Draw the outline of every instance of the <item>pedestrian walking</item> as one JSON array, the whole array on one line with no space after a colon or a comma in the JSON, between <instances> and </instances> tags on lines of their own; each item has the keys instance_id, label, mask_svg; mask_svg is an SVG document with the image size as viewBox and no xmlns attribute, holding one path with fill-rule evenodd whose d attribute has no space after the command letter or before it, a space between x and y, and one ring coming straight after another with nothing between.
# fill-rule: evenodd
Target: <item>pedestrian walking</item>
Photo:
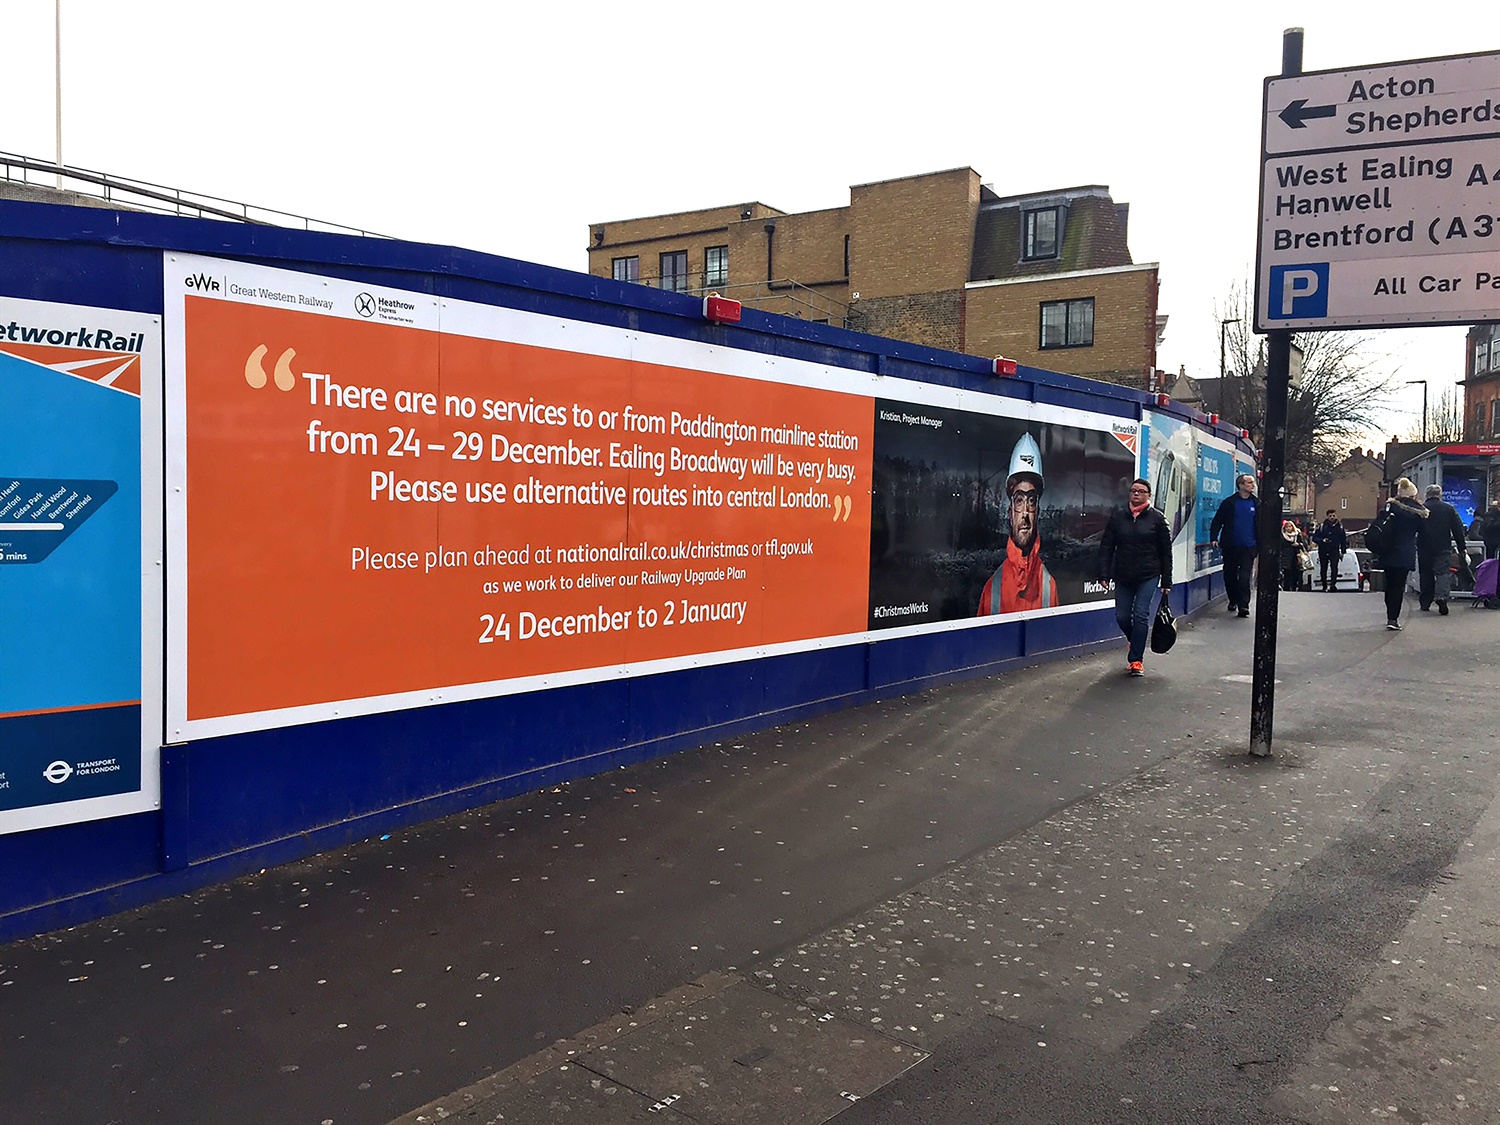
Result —
<instances>
[{"instance_id":1,"label":"pedestrian walking","mask_svg":"<svg viewBox=\"0 0 1500 1125\"><path fill-rule=\"evenodd\" d=\"M1210 524L1210 547L1222 546L1223 576L1231 614L1237 612L1240 618L1249 617L1251 575L1258 548L1258 502L1255 495L1256 481L1252 474L1242 474L1236 478L1236 492L1221 502Z\"/></svg>"},{"instance_id":2,"label":"pedestrian walking","mask_svg":"<svg viewBox=\"0 0 1500 1125\"><path fill-rule=\"evenodd\" d=\"M1399 631L1402 627L1399 619L1408 577L1417 563L1417 540L1429 516L1428 509L1417 500L1417 489L1413 482L1403 477L1396 482L1395 494L1386 504L1366 534L1368 543L1372 530L1378 535L1377 551L1384 573L1387 630Z\"/></svg>"},{"instance_id":3,"label":"pedestrian walking","mask_svg":"<svg viewBox=\"0 0 1500 1125\"><path fill-rule=\"evenodd\" d=\"M1283 520L1281 527L1280 558L1281 584L1282 591L1295 591L1300 588L1303 570L1303 563L1306 558L1299 529L1291 520Z\"/></svg>"},{"instance_id":4,"label":"pedestrian walking","mask_svg":"<svg viewBox=\"0 0 1500 1125\"><path fill-rule=\"evenodd\" d=\"M1171 531L1163 514L1150 505L1151 487L1146 479L1138 478L1130 485L1127 504L1113 511L1101 537L1098 571L1101 581L1114 580L1117 625L1128 641L1127 672L1133 676L1143 676L1143 660L1158 589L1164 597L1172 586Z\"/></svg>"},{"instance_id":5,"label":"pedestrian walking","mask_svg":"<svg viewBox=\"0 0 1500 1125\"><path fill-rule=\"evenodd\" d=\"M1334 509L1328 509L1323 522L1311 538L1317 544L1321 587L1323 591L1336 590L1340 563L1348 548L1348 537Z\"/></svg>"},{"instance_id":6,"label":"pedestrian walking","mask_svg":"<svg viewBox=\"0 0 1500 1125\"><path fill-rule=\"evenodd\" d=\"M1435 602L1440 615L1447 615L1456 553L1457 565L1467 571L1466 531L1456 508L1442 499L1442 486L1432 483L1425 490L1425 506L1428 511L1428 518L1422 529L1418 542L1419 602L1421 611L1427 612Z\"/></svg>"},{"instance_id":7,"label":"pedestrian walking","mask_svg":"<svg viewBox=\"0 0 1500 1125\"><path fill-rule=\"evenodd\" d=\"M1500 557L1500 498L1492 501L1490 509L1485 513L1480 525L1480 537L1484 543L1485 558L1490 559Z\"/></svg>"}]
</instances>

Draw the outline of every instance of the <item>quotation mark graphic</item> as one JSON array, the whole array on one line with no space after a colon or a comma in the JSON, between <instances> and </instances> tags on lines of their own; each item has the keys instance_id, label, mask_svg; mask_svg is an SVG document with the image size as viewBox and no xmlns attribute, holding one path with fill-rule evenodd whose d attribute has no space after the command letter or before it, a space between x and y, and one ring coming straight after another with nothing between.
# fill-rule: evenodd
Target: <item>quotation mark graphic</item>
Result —
<instances>
[{"instance_id":1,"label":"quotation mark graphic","mask_svg":"<svg viewBox=\"0 0 1500 1125\"><path fill-rule=\"evenodd\" d=\"M248 357L245 366L245 379L249 386L255 389L263 388L268 383L268 377L262 362L270 349L264 344L257 346ZM277 388L283 391L290 391L295 387L296 378L289 365L296 354L294 349L287 347L276 362L274 370L274 381Z\"/></svg>"},{"instance_id":2,"label":"quotation mark graphic","mask_svg":"<svg viewBox=\"0 0 1500 1125\"><path fill-rule=\"evenodd\" d=\"M852 512L853 506L852 497L848 495L834 495L834 522L847 522Z\"/></svg>"}]
</instances>

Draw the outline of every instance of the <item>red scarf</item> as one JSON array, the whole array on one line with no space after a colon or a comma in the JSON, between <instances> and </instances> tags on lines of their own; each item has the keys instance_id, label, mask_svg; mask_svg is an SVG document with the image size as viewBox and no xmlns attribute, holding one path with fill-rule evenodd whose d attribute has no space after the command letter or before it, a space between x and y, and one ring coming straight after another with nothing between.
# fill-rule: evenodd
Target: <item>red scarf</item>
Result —
<instances>
[{"instance_id":1,"label":"red scarf","mask_svg":"<svg viewBox=\"0 0 1500 1125\"><path fill-rule=\"evenodd\" d=\"M1144 499L1137 501L1134 499L1128 499L1128 507L1133 517L1138 518L1149 506L1149 499Z\"/></svg>"}]
</instances>

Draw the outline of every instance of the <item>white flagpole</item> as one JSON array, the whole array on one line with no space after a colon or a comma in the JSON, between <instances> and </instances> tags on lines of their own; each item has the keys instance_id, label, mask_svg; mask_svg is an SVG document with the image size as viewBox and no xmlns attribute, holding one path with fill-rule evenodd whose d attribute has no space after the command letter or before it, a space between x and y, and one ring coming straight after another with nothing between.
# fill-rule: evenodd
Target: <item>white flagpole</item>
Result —
<instances>
[{"instance_id":1,"label":"white flagpole","mask_svg":"<svg viewBox=\"0 0 1500 1125\"><path fill-rule=\"evenodd\" d=\"M61 71L61 0L55 0L55 92L56 140L57 188L61 191L63 159L62 138L63 119Z\"/></svg>"}]
</instances>

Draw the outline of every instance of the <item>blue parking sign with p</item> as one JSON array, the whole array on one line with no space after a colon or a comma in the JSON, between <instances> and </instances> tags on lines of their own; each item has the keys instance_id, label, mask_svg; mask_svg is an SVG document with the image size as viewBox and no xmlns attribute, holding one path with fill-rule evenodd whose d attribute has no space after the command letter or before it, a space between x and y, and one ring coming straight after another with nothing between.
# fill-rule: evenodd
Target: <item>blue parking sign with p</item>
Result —
<instances>
[{"instance_id":1,"label":"blue parking sign with p","mask_svg":"<svg viewBox=\"0 0 1500 1125\"><path fill-rule=\"evenodd\" d=\"M1329 263L1272 266L1270 270L1267 316L1270 320L1321 318L1328 316Z\"/></svg>"}]
</instances>

